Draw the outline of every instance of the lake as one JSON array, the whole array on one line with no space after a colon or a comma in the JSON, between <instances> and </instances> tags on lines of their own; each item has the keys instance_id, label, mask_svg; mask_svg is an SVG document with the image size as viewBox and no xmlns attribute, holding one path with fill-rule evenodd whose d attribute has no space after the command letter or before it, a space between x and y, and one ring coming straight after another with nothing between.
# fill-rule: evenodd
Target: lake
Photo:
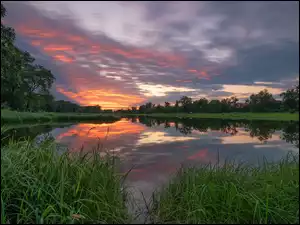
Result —
<instances>
[{"instance_id":1,"label":"lake","mask_svg":"<svg viewBox=\"0 0 300 225\"><path fill-rule=\"evenodd\" d=\"M182 166L194 166L212 163L222 164L227 160L233 160L237 162L244 162L257 165L264 160L276 161L282 158L290 151L299 153L299 122L259 121L241 121L214 119L157 119L146 117L132 117L105 121L87 122L74 124L70 123L35 125L24 125L17 127L11 127L3 136L19 138L26 137L34 138L38 141L46 136L54 139L64 151L68 148L70 152L89 151L96 149L104 154L108 151L121 159L120 169L121 174L131 169L125 183L133 188L134 198L143 201L139 191L144 192L145 198L150 198L152 191L166 183L178 168ZM5 144L6 139L1 143Z\"/></svg>"}]
</instances>

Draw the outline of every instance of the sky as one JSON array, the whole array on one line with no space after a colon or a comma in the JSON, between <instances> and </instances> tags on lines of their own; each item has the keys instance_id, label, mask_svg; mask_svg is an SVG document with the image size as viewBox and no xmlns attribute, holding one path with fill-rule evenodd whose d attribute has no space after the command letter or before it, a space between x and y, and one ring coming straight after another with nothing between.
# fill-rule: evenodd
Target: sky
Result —
<instances>
[{"instance_id":1,"label":"sky","mask_svg":"<svg viewBox=\"0 0 300 225\"><path fill-rule=\"evenodd\" d=\"M106 109L118 109L139 105L150 101L156 104L163 104L167 101L173 103L184 95L197 99L204 97L210 99L218 99L235 96L242 101L250 95L266 88L277 98L281 92L299 82L299 1L235 1L220 2L196 1L157 2L137 1L111 2L99 1L77 1L17 2L3 2L8 14L3 21L6 25L12 26L17 33L16 45L22 49L28 51L36 58L36 62L51 70L56 79L51 91L56 98L75 102L81 105L99 105Z\"/></svg>"}]
</instances>

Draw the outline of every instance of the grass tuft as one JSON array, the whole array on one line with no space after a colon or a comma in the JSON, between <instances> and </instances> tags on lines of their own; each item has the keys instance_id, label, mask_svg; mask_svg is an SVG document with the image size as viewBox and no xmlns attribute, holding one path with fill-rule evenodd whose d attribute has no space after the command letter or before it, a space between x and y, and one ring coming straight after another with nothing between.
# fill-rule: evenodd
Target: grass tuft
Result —
<instances>
[{"instance_id":1,"label":"grass tuft","mask_svg":"<svg viewBox=\"0 0 300 225\"><path fill-rule=\"evenodd\" d=\"M299 223L299 155L290 155L278 163L271 163L265 162L262 167L252 167L248 165L239 166L229 163L220 168L208 166L199 168L195 168L181 169L172 181L161 191L155 194L155 199L151 213L155 223L190 223L194 224L217 223L231 224L236 223L242 224L246 223L251 224L274 224Z\"/></svg>"},{"instance_id":2,"label":"grass tuft","mask_svg":"<svg viewBox=\"0 0 300 225\"><path fill-rule=\"evenodd\" d=\"M55 151L55 143L47 141L38 146L28 141L21 141L17 142L11 141L8 145L1 148L1 220L2 224L11 223L44 223L48 224L57 223L127 223L129 219L124 200L125 192L121 188L121 178L116 176L112 163L108 160L104 159L94 152L91 157L86 155L81 157L66 154L58 155Z\"/></svg>"}]
</instances>

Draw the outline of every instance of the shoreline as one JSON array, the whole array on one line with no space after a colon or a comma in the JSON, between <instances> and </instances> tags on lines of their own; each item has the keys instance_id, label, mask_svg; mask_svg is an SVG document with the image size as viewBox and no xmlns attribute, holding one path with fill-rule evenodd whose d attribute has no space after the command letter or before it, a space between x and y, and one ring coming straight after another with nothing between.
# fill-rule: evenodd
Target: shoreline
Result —
<instances>
[{"instance_id":1,"label":"shoreline","mask_svg":"<svg viewBox=\"0 0 300 225\"><path fill-rule=\"evenodd\" d=\"M190 114L186 113L165 113L143 114L132 114L110 113L100 113L102 114L94 113L67 113L45 112L22 112L7 110L1 110L1 123L12 123L35 122L45 122L70 121L99 120L113 120L122 118L127 117L138 116L142 116L160 118L197 118L218 119L241 120L259 120L282 121L299 121L299 113L259 113L194 113Z\"/></svg>"},{"instance_id":2,"label":"shoreline","mask_svg":"<svg viewBox=\"0 0 300 225\"><path fill-rule=\"evenodd\" d=\"M8 123L6 124L14 123L35 122L43 122L74 121L96 120L101 120L114 121L119 119L121 118L113 114L108 114L104 113L100 114L96 113L67 113L45 112L22 112L7 110L1 110L1 123Z\"/></svg>"},{"instance_id":3,"label":"shoreline","mask_svg":"<svg viewBox=\"0 0 300 225\"><path fill-rule=\"evenodd\" d=\"M287 112L285 113L194 113L190 114L186 113L164 113L142 114L126 114L126 116L144 116L148 117L165 118L195 118L219 119L240 120L260 120L281 121L299 121L299 113L296 113L292 114Z\"/></svg>"}]
</instances>

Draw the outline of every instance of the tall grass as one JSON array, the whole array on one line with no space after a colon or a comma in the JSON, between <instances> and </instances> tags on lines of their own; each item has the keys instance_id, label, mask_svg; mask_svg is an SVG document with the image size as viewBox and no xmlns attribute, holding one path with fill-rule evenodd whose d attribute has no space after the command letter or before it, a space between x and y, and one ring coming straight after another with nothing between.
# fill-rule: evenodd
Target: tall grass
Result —
<instances>
[{"instance_id":1,"label":"tall grass","mask_svg":"<svg viewBox=\"0 0 300 225\"><path fill-rule=\"evenodd\" d=\"M121 183L120 178L115 175L112 164L109 160L105 160L96 153L93 154L91 159L88 155L77 157L71 157L67 154L59 155L55 152L55 146L53 142L45 142L38 146L28 141L22 142L12 142L1 148L1 220L2 224L9 223L44 223L48 224L59 223L126 223L129 219L125 204L125 193L121 188Z\"/></svg>"},{"instance_id":2,"label":"tall grass","mask_svg":"<svg viewBox=\"0 0 300 225\"><path fill-rule=\"evenodd\" d=\"M182 169L169 184L161 192L154 194L155 198L152 214L154 223L190 223L194 224L217 223L234 224L232 223L245 224L265 224L269 223L276 224L299 223L299 156L290 155L279 163L267 163L266 161L262 167L238 166L229 163L220 168L212 168L208 166L200 168L196 168Z\"/></svg>"}]
</instances>

